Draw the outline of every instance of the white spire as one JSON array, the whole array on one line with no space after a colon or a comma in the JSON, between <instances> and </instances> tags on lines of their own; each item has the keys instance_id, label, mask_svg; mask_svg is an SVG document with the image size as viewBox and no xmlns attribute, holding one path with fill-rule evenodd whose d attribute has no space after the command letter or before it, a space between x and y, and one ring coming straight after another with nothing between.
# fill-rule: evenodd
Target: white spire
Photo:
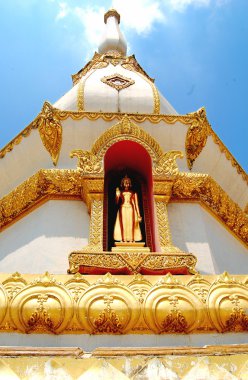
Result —
<instances>
[{"instance_id":1,"label":"white spire","mask_svg":"<svg viewBox=\"0 0 248 380\"><path fill-rule=\"evenodd\" d=\"M104 16L104 21L106 25L104 34L101 42L98 49L98 52L102 54L106 53L110 51L115 51L121 53L122 55L126 55L127 49L127 44L123 35L120 30L119 25L120 21L120 17L119 13L115 10L114 9L110 9Z\"/></svg>"}]
</instances>

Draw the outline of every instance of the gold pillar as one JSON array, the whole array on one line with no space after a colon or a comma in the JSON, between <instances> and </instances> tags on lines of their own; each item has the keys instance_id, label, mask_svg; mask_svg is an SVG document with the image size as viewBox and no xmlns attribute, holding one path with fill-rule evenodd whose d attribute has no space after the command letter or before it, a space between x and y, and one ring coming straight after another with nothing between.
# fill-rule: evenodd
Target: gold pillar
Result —
<instances>
[{"instance_id":1,"label":"gold pillar","mask_svg":"<svg viewBox=\"0 0 248 380\"><path fill-rule=\"evenodd\" d=\"M86 203L88 210L90 214L90 229L89 242L88 246L84 248L84 251L89 252L99 252L103 251L103 209L104 187L104 180L101 178L84 178L82 189L83 187L82 195L83 199Z\"/></svg>"},{"instance_id":2,"label":"gold pillar","mask_svg":"<svg viewBox=\"0 0 248 380\"><path fill-rule=\"evenodd\" d=\"M179 249L173 245L172 240L169 223L168 216L167 205L171 196L172 190L173 180L154 180L154 197L156 213L160 246L162 253L175 252L179 252Z\"/></svg>"}]
</instances>

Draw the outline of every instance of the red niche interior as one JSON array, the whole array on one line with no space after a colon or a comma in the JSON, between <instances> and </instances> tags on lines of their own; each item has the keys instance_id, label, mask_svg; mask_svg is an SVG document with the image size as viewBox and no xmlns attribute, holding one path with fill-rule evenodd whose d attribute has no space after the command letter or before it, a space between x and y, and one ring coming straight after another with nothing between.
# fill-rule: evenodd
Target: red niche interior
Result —
<instances>
[{"instance_id":1,"label":"red niche interior","mask_svg":"<svg viewBox=\"0 0 248 380\"><path fill-rule=\"evenodd\" d=\"M132 141L124 140L125 141L118 142L112 145L107 151L105 155L104 160L105 176L107 176L110 171L116 171L120 170L124 168L128 168L140 174L145 180L147 184L149 197L149 204L151 219L151 223L155 251L159 252L160 248L157 233L156 222L154 208L153 188L152 167L152 161L150 155L144 147L137 143Z\"/></svg>"}]
</instances>

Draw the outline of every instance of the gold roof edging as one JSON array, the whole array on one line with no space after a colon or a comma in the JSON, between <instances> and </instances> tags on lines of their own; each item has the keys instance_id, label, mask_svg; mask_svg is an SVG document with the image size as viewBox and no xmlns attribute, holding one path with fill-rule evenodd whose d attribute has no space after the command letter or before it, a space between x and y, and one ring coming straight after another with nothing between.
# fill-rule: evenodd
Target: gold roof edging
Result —
<instances>
[{"instance_id":1,"label":"gold roof edging","mask_svg":"<svg viewBox=\"0 0 248 380\"><path fill-rule=\"evenodd\" d=\"M80 169L45 169L39 171L14 189L0 200L0 231L7 227L24 215L32 210L42 202L53 199L83 199L83 181L85 187L85 178ZM225 192L209 175L189 173L180 173L175 175L175 182L172 188L171 202L176 200L185 201L198 201L217 216L219 220L233 232L236 237L240 239L244 244L248 245L248 218L244 212ZM102 175L101 166L99 166L99 177L93 180L102 182ZM88 162L95 167L96 163L91 161L91 156ZM163 181L160 180L159 187L163 186ZM88 169L91 170L91 165Z\"/></svg>"},{"instance_id":2,"label":"gold roof edging","mask_svg":"<svg viewBox=\"0 0 248 380\"><path fill-rule=\"evenodd\" d=\"M29 136L32 130L38 128L44 145L49 152L53 159L54 164L56 164L61 146L62 140L62 131L60 134L60 121L64 120L70 117L74 120L79 120L85 118L92 120L96 120L101 118L105 121L111 121L115 119L120 120L126 115L122 113L106 113L96 112L74 111L64 111L54 108L47 102L45 102L41 113L20 133L4 147L0 151L0 158L4 158L7 153L12 151L16 145L17 145L21 142L23 138ZM231 162L232 166L236 169L237 173L241 175L244 181L248 184L248 175L213 130L207 120L204 109L200 109L199 111L184 115L147 114L128 114L129 118L138 123L143 123L146 119L155 124L164 121L165 123L172 124L179 122L189 127L185 144L186 148L186 153L188 164L191 168L194 161L200 153L206 143L208 135L211 135L214 141L219 147L220 151L225 154L226 158ZM52 119L52 125L50 131L53 137L53 145L49 144L48 139L45 134L42 134L45 117L44 111L55 116L55 123ZM199 125L199 121L201 119L199 131L199 141L197 137L197 130L196 126ZM198 142L194 149L190 148L195 144L195 138Z\"/></svg>"}]
</instances>

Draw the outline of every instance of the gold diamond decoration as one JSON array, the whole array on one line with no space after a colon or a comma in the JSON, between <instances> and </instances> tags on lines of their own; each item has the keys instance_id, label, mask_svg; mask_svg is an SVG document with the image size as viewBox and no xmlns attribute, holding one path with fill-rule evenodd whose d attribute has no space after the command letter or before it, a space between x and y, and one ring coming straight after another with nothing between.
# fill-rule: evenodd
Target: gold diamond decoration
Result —
<instances>
[{"instance_id":1,"label":"gold diamond decoration","mask_svg":"<svg viewBox=\"0 0 248 380\"><path fill-rule=\"evenodd\" d=\"M135 82L135 81L129 78L125 77L120 74L116 73L109 76L106 76L102 78L101 79L102 82L110 86L118 91L122 90L134 84Z\"/></svg>"}]
</instances>

